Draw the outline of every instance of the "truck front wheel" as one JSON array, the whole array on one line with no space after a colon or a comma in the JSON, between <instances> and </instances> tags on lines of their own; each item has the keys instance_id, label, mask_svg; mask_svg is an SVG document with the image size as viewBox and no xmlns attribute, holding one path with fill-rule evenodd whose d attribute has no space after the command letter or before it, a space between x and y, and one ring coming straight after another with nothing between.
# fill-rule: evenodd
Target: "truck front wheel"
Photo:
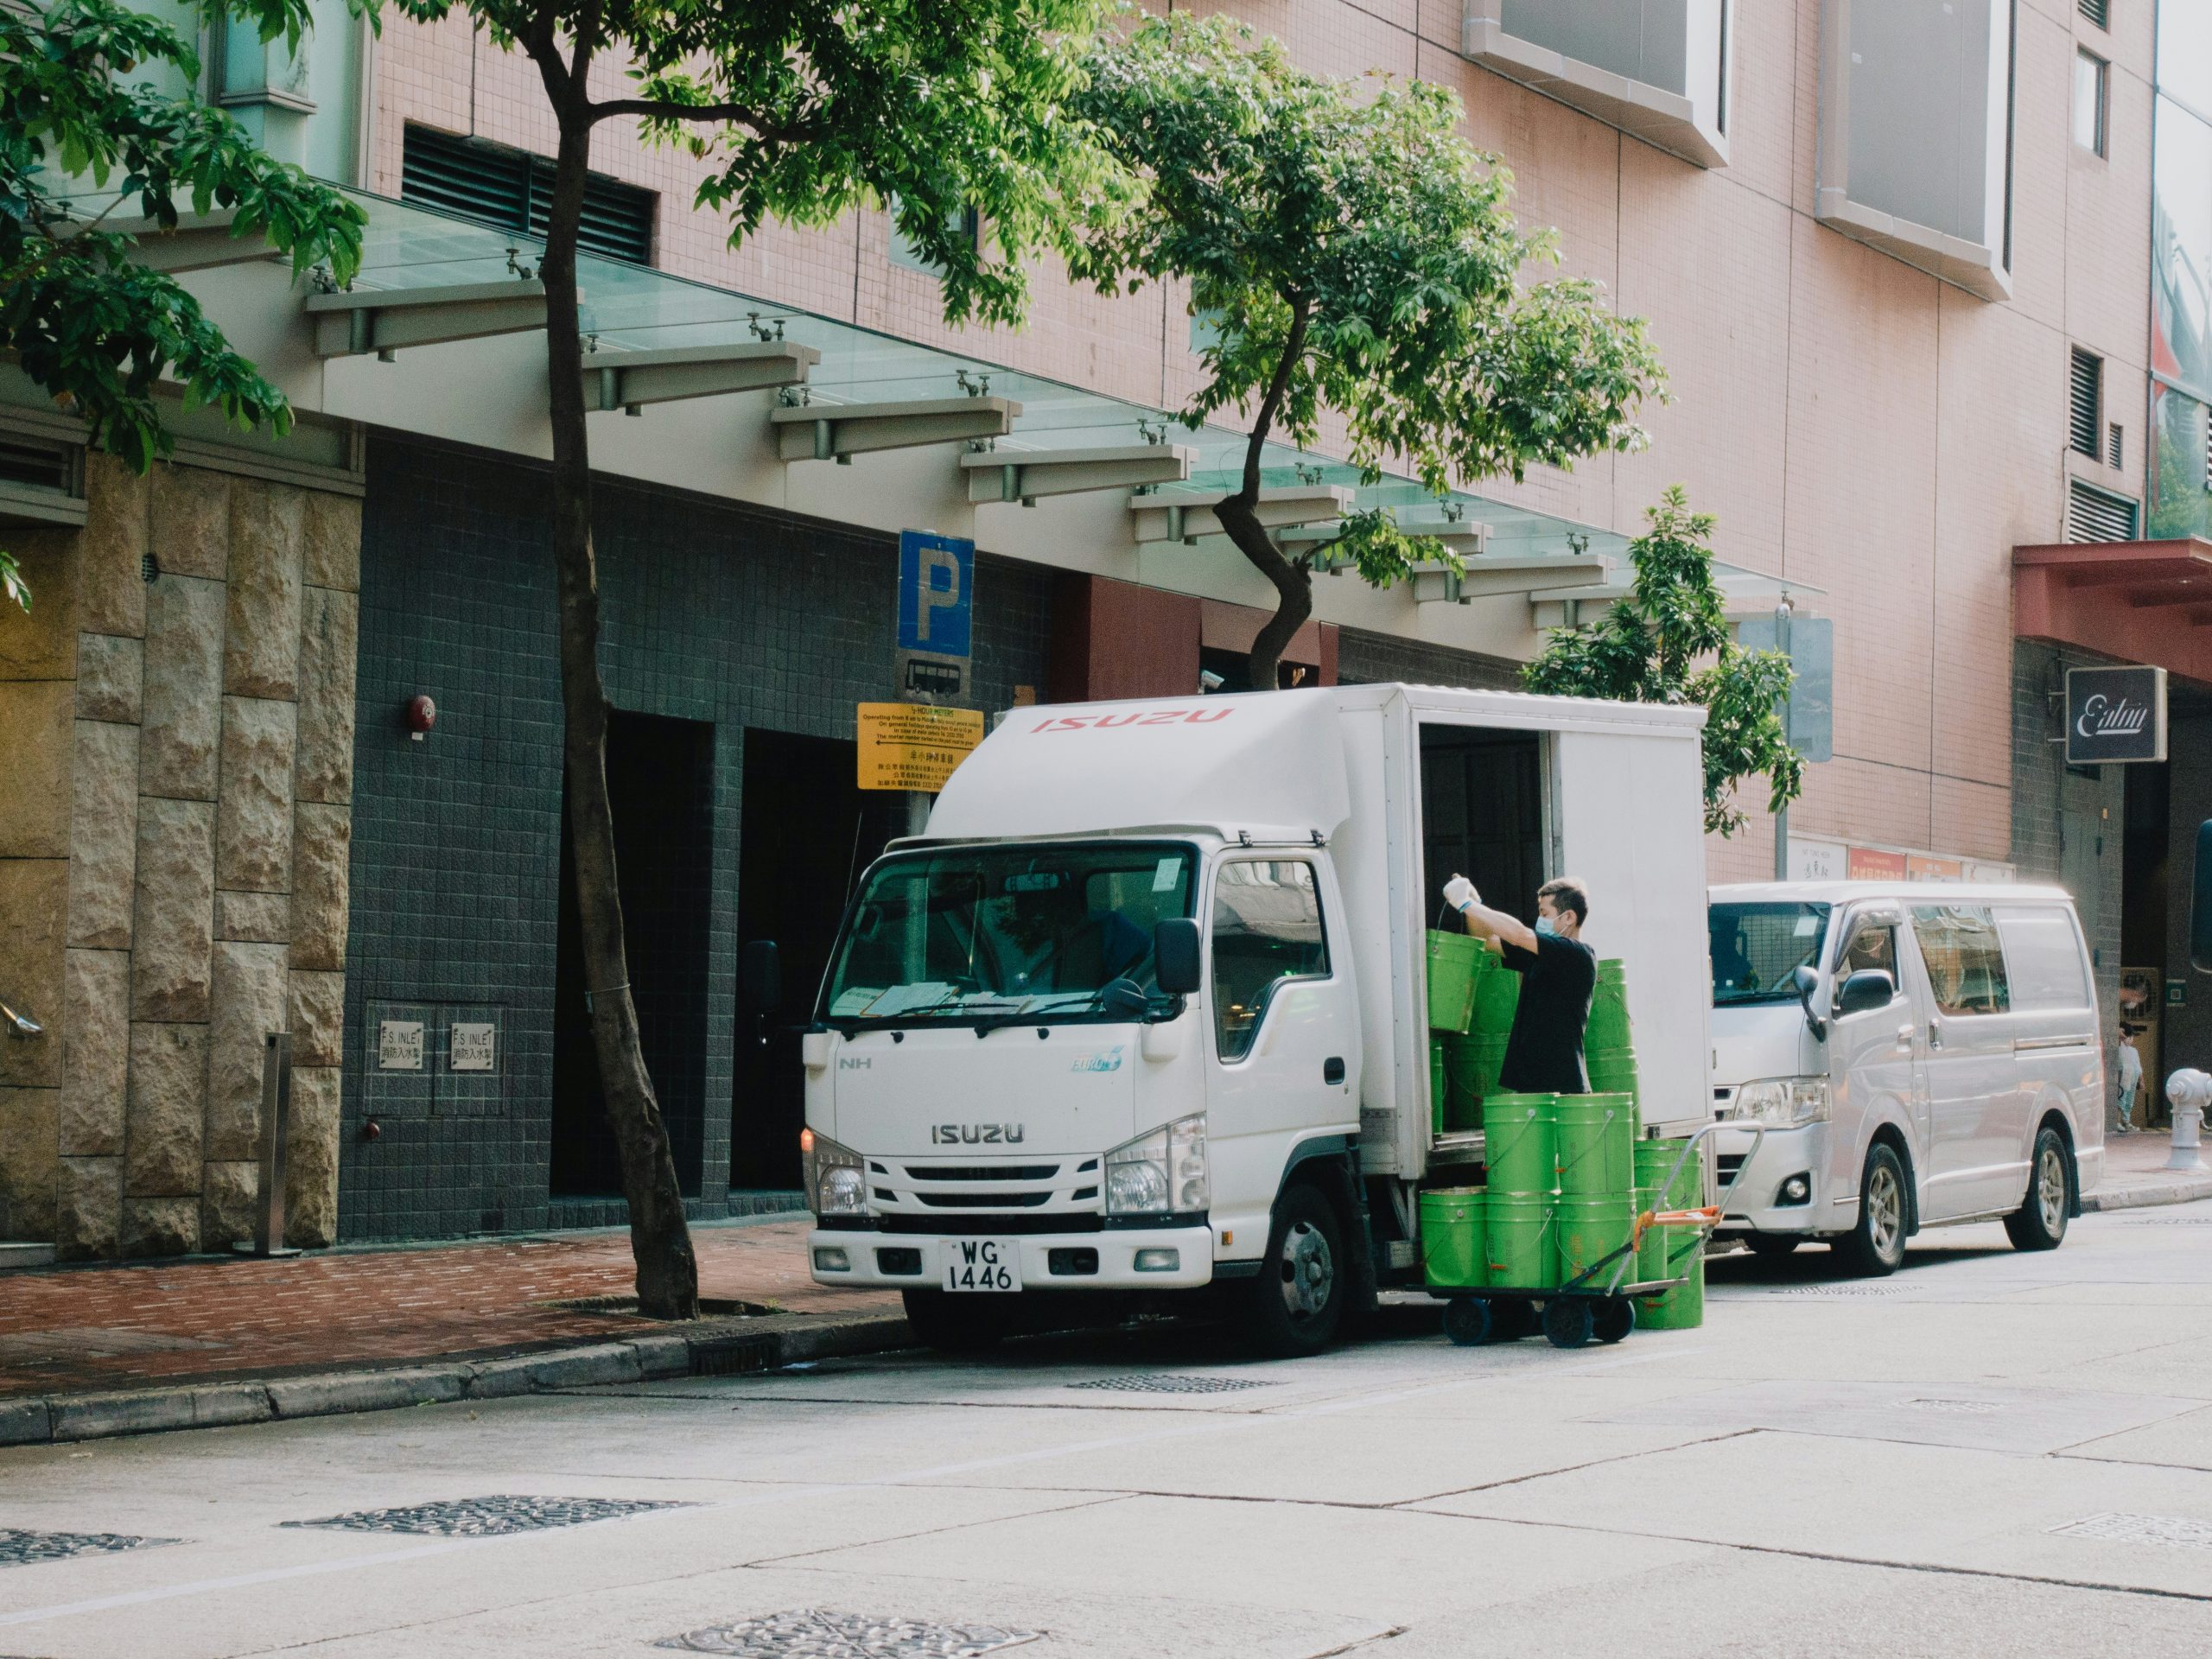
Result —
<instances>
[{"instance_id":1,"label":"truck front wheel","mask_svg":"<svg viewBox=\"0 0 2212 1659\"><path fill-rule=\"evenodd\" d=\"M1275 1206L1268 1248L1259 1275L1246 1281L1243 1325L1253 1347L1271 1357L1295 1357L1320 1352L1332 1343L1342 1319L1346 1298L1348 1262L1336 1210L1317 1187L1301 1183L1287 1188Z\"/></svg>"},{"instance_id":2,"label":"truck front wheel","mask_svg":"<svg viewBox=\"0 0 2212 1659\"><path fill-rule=\"evenodd\" d=\"M906 1319L916 1340L925 1346L946 1354L968 1354L982 1351L996 1344L1010 1326L1010 1311L998 1306L1004 1299L987 1294L951 1295L938 1290L908 1289L902 1293Z\"/></svg>"}]
</instances>

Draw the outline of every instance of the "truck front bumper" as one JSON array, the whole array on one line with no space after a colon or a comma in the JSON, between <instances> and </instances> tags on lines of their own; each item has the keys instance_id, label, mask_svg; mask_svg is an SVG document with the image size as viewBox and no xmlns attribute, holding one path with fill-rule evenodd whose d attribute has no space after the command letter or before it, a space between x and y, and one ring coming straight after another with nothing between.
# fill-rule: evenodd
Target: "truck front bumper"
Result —
<instances>
[{"instance_id":1,"label":"truck front bumper","mask_svg":"<svg viewBox=\"0 0 2212 1659\"><path fill-rule=\"evenodd\" d=\"M1855 1207L1840 1208L1831 1205L1827 1173L1829 1123L1822 1122L1786 1128L1770 1128L1728 1203L1717 1232L1722 1237L1751 1233L1806 1235L1847 1230L1856 1221ZM1749 1128L1717 1135L1711 1144L1720 1158L1739 1158L1751 1150L1754 1138ZM1793 1178L1804 1180L1805 1197L1793 1200L1783 1189ZM1717 1185L1725 1192L1729 1181L1724 1173Z\"/></svg>"},{"instance_id":2,"label":"truck front bumper","mask_svg":"<svg viewBox=\"0 0 2212 1659\"><path fill-rule=\"evenodd\" d=\"M1213 1234L1206 1225L1018 1236L998 1241L1016 1249L1025 1290L1166 1289L1198 1287L1211 1281ZM808 1236L809 1259L813 1280L821 1285L893 1288L943 1288L946 1267L963 1244L974 1244L976 1236L899 1234L817 1227Z\"/></svg>"}]
</instances>

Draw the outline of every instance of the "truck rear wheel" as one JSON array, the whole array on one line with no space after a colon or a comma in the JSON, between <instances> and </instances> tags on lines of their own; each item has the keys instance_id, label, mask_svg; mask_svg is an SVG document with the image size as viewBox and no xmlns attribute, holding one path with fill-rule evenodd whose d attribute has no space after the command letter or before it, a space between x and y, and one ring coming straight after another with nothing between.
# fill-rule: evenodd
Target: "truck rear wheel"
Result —
<instances>
[{"instance_id":1,"label":"truck rear wheel","mask_svg":"<svg viewBox=\"0 0 2212 1659\"><path fill-rule=\"evenodd\" d=\"M1303 1183L1288 1187L1276 1205L1260 1274L1245 1282L1242 1321L1248 1341L1261 1352L1277 1357L1301 1357L1322 1351L1333 1341L1343 1317L1346 1300L1349 1267L1339 1221L1333 1207L1316 1187Z\"/></svg>"},{"instance_id":2,"label":"truck rear wheel","mask_svg":"<svg viewBox=\"0 0 2212 1659\"><path fill-rule=\"evenodd\" d=\"M996 1344L1010 1328L1012 1310L998 1305L1015 1299L982 1294L951 1295L938 1290L906 1289L902 1294L906 1319L916 1339L923 1345L948 1355L981 1352Z\"/></svg>"},{"instance_id":3,"label":"truck rear wheel","mask_svg":"<svg viewBox=\"0 0 2212 1659\"><path fill-rule=\"evenodd\" d=\"M2063 1241L2068 1227L2071 1174L2068 1154L2063 1139L2055 1129L2044 1126L2037 1136L2026 1197L2019 1210L2005 1217L2005 1226L2014 1248L2026 1252L2055 1249Z\"/></svg>"}]
</instances>

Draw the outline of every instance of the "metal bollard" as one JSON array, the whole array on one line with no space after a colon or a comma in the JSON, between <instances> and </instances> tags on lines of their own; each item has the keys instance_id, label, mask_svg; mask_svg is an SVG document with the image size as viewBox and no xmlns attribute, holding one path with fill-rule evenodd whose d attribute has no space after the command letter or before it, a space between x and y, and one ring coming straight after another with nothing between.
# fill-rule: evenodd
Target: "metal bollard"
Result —
<instances>
[{"instance_id":1,"label":"metal bollard","mask_svg":"<svg viewBox=\"0 0 2212 1659\"><path fill-rule=\"evenodd\" d=\"M232 1242L234 1250L264 1258L295 1255L301 1252L283 1245L287 1133L291 1084L290 1033L270 1032L264 1037L259 1177L253 1240Z\"/></svg>"},{"instance_id":2,"label":"metal bollard","mask_svg":"<svg viewBox=\"0 0 2212 1659\"><path fill-rule=\"evenodd\" d=\"M2202 1109L2212 1102L2212 1075L2191 1067L2175 1071L2167 1080L2166 1091L2172 1115L2171 1147L2166 1169L2177 1171L2200 1171L2207 1168L2199 1151Z\"/></svg>"}]
</instances>

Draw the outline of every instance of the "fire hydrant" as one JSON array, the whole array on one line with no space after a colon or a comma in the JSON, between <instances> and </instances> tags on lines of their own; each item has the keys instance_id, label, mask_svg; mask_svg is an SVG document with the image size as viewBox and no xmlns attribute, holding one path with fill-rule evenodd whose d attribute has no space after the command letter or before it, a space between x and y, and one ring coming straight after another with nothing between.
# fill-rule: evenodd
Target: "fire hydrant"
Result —
<instances>
[{"instance_id":1,"label":"fire hydrant","mask_svg":"<svg viewBox=\"0 0 2212 1659\"><path fill-rule=\"evenodd\" d=\"M2203 1109L2212 1103L2212 1075L2191 1067L2171 1073L2165 1086L2172 1116L2171 1146L2167 1169L2177 1171L2200 1171L2206 1167L2200 1153L2200 1134Z\"/></svg>"}]
</instances>

